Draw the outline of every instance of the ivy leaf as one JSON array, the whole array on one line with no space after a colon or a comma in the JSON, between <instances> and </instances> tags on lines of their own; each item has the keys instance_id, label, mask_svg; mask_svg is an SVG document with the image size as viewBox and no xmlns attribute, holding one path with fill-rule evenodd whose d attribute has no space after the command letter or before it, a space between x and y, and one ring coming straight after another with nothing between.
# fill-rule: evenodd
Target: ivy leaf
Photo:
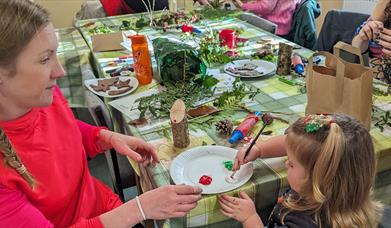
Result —
<instances>
[{"instance_id":1,"label":"ivy leaf","mask_svg":"<svg viewBox=\"0 0 391 228\"><path fill-rule=\"evenodd\" d=\"M203 83L205 87L210 88L214 86L219 83L219 80L212 76L208 75L206 75L204 80Z\"/></svg>"}]
</instances>

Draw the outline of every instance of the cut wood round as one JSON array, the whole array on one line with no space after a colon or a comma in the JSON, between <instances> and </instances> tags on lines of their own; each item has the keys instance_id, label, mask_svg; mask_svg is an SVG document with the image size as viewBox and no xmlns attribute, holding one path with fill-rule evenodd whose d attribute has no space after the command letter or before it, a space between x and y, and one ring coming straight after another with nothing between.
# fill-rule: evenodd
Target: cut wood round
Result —
<instances>
[{"instance_id":1,"label":"cut wood round","mask_svg":"<svg viewBox=\"0 0 391 228\"><path fill-rule=\"evenodd\" d=\"M291 72L291 59L293 47L290 45L285 43L281 43L280 41L279 46L278 60L277 69L277 74L280 75L289 75Z\"/></svg>"},{"instance_id":2,"label":"cut wood round","mask_svg":"<svg viewBox=\"0 0 391 228\"><path fill-rule=\"evenodd\" d=\"M188 126L186 115L186 110L184 102L180 99L179 99L174 102L174 103L170 111L170 116L172 131L174 146L179 148L183 148L187 147L190 143L189 135Z\"/></svg>"}]
</instances>

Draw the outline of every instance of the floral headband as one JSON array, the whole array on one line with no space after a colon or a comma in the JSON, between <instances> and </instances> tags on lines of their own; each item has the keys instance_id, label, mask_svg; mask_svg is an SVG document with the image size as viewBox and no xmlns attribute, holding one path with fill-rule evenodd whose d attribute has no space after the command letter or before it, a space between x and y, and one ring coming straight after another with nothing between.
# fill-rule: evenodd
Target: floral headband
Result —
<instances>
[{"instance_id":1,"label":"floral headband","mask_svg":"<svg viewBox=\"0 0 391 228\"><path fill-rule=\"evenodd\" d=\"M304 121L305 125L305 129L304 130L308 133L314 133L318 131L321 128L325 126L329 126L333 123L335 123L335 121L331 116L327 115L320 114L318 115L309 115L305 117Z\"/></svg>"}]
</instances>

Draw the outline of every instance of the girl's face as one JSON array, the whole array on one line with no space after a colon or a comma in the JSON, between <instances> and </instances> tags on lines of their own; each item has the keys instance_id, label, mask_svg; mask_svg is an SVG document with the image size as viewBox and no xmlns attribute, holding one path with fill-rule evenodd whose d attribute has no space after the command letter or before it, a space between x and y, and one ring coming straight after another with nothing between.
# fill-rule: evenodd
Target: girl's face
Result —
<instances>
[{"instance_id":1,"label":"girl's face","mask_svg":"<svg viewBox=\"0 0 391 228\"><path fill-rule=\"evenodd\" d=\"M58 46L57 38L55 34L53 26L49 24L37 32L35 36L17 57L16 60L16 74L11 76L8 75L0 71L0 78L1 82L0 87L0 106L4 106L14 113L25 113L34 107L42 107L50 105L52 102L54 85L56 85L56 79L60 78L64 75L64 71L62 67L59 63L56 55L56 51Z\"/></svg>"},{"instance_id":2,"label":"girl's face","mask_svg":"<svg viewBox=\"0 0 391 228\"><path fill-rule=\"evenodd\" d=\"M288 159L285 163L287 170L287 176L288 182L291 188L295 191L300 194L301 188L305 182L307 176L305 168L300 164L290 150L287 147L287 153Z\"/></svg>"}]
</instances>

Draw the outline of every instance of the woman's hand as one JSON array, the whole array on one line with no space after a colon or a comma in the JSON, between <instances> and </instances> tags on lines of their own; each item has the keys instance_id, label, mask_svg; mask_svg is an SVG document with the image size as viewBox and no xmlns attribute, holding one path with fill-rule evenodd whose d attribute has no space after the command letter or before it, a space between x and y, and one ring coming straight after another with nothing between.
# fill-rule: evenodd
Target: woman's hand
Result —
<instances>
[{"instance_id":1,"label":"woman's hand","mask_svg":"<svg viewBox=\"0 0 391 228\"><path fill-rule=\"evenodd\" d=\"M240 198L230 196L226 195L219 196L219 203L221 207L220 211L226 216L234 219L246 225L246 223L252 223L247 225L250 227L263 227L261 220L256 211L255 204L248 195L244 191L239 193Z\"/></svg>"},{"instance_id":2,"label":"woman's hand","mask_svg":"<svg viewBox=\"0 0 391 228\"><path fill-rule=\"evenodd\" d=\"M182 217L186 215L189 211L197 206L197 202L201 199L201 195L202 189L198 187L194 186L184 185L168 185L147 192L143 194L139 197L144 212L147 219L164 219L178 217Z\"/></svg>"},{"instance_id":3,"label":"woman's hand","mask_svg":"<svg viewBox=\"0 0 391 228\"><path fill-rule=\"evenodd\" d=\"M107 148L113 148L119 153L130 157L137 162L142 163L145 167L152 161L153 165L159 162L159 157L158 157L156 148L150 144L147 143L143 140L137 137L129 136L114 132L106 130L100 130L100 139L104 142L105 146L100 147Z\"/></svg>"},{"instance_id":4,"label":"woman's hand","mask_svg":"<svg viewBox=\"0 0 391 228\"><path fill-rule=\"evenodd\" d=\"M239 169L241 165L248 163L248 162L256 160L259 156L260 158L260 149L258 145L256 143L249 152L246 157L245 159L245 153L249 145L242 147L236 155L233 167L233 171L235 171Z\"/></svg>"},{"instance_id":5,"label":"woman's hand","mask_svg":"<svg viewBox=\"0 0 391 228\"><path fill-rule=\"evenodd\" d=\"M194 0L194 2L197 2L201 4L202 5L209 5L209 1L207 0Z\"/></svg>"},{"instance_id":6,"label":"woman's hand","mask_svg":"<svg viewBox=\"0 0 391 228\"><path fill-rule=\"evenodd\" d=\"M241 8L243 4L244 3L240 0L233 0L233 4L234 3L236 7Z\"/></svg>"},{"instance_id":7,"label":"woman's hand","mask_svg":"<svg viewBox=\"0 0 391 228\"><path fill-rule=\"evenodd\" d=\"M360 31L358 35L359 38L363 41L367 41L376 39L380 38L381 31L383 30L383 22L377 21L368 21Z\"/></svg>"},{"instance_id":8,"label":"woman's hand","mask_svg":"<svg viewBox=\"0 0 391 228\"><path fill-rule=\"evenodd\" d=\"M389 29L384 28L381 33L381 40L379 42L379 46L380 44L383 48L382 47L382 52L389 57L391 57L391 30Z\"/></svg>"}]
</instances>

